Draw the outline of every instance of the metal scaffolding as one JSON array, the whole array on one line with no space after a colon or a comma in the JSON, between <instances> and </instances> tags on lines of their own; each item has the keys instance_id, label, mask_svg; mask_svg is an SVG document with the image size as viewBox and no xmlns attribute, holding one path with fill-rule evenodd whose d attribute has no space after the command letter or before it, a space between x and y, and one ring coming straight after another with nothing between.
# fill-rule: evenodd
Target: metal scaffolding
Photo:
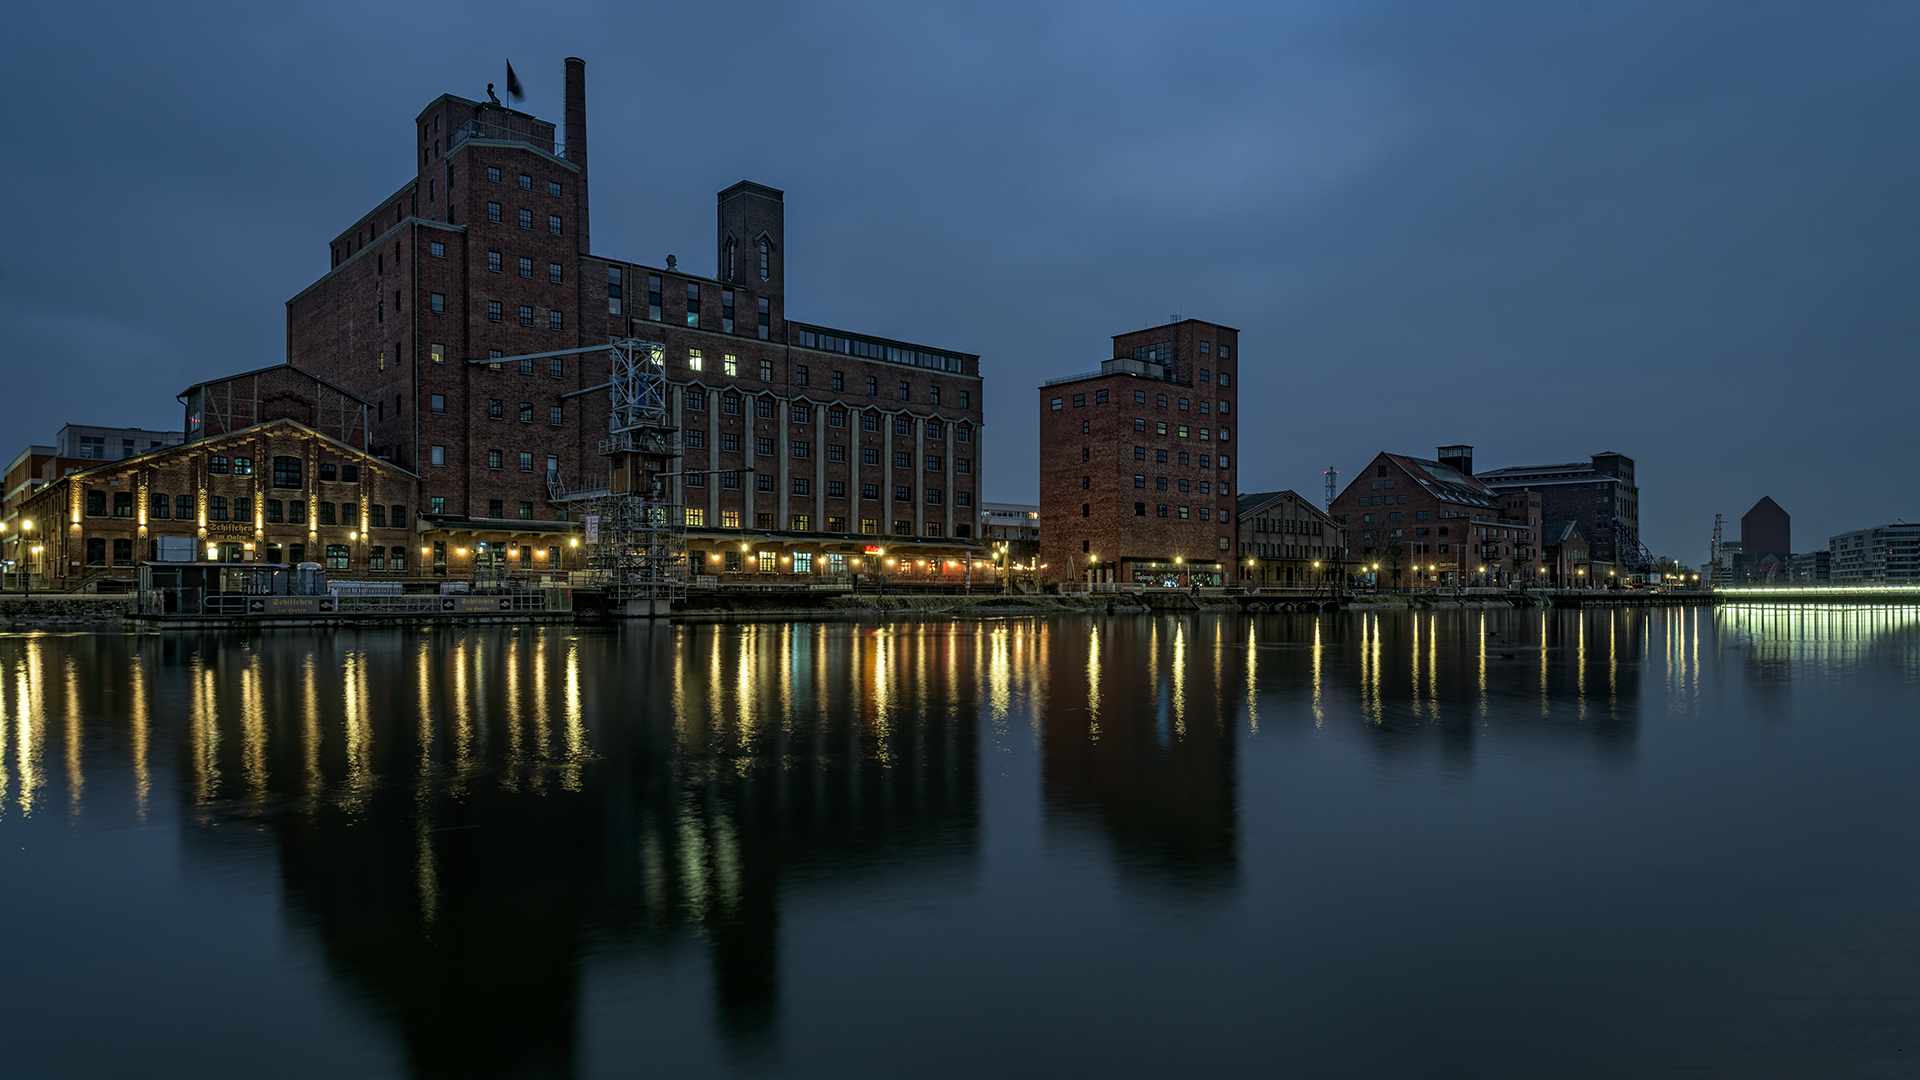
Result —
<instances>
[{"instance_id":1,"label":"metal scaffolding","mask_svg":"<svg viewBox=\"0 0 1920 1080\"><path fill-rule=\"evenodd\" d=\"M665 366L665 346L656 342L628 338L611 340L609 344L524 357L490 358L487 363L496 364L568 354L605 351L610 354L610 382L576 394L607 388L610 394L609 433L599 447L607 467L605 478L584 478L570 489L556 471L548 475L549 501L580 513L586 533L588 584L604 589L611 602L652 601L646 610L663 614L667 605L685 595L687 567L684 506L674 496L678 486L670 482L683 474L673 464L685 452L671 413Z\"/></svg>"}]
</instances>

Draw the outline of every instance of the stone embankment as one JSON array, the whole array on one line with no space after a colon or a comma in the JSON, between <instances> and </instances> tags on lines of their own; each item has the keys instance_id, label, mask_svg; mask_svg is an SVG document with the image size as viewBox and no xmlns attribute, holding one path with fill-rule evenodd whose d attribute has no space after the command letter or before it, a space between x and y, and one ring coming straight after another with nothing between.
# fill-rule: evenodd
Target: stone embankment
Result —
<instances>
[{"instance_id":1,"label":"stone embankment","mask_svg":"<svg viewBox=\"0 0 1920 1080\"><path fill-rule=\"evenodd\" d=\"M132 609L133 597L61 594L24 596L16 594L0 596L0 630L10 631L48 629L118 629Z\"/></svg>"}]
</instances>

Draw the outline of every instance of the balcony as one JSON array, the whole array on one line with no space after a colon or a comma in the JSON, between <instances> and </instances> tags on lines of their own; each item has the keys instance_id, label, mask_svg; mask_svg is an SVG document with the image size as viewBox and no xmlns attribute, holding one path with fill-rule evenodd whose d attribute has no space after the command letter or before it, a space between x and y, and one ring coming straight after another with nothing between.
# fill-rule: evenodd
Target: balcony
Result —
<instances>
[{"instance_id":1,"label":"balcony","mask_svg":"<svg viewBox=\"0 0 1920 1080\"><path fill-rule=\"evenodd\" d=\"M553 133L553 124L530 120L522 126L532 130L519 130L515 126L498 124L479 120L470 120L453 129L449 146L457 146L469 139L523 143L552 156L559 156Z\"/></svg>"}]
</instances>

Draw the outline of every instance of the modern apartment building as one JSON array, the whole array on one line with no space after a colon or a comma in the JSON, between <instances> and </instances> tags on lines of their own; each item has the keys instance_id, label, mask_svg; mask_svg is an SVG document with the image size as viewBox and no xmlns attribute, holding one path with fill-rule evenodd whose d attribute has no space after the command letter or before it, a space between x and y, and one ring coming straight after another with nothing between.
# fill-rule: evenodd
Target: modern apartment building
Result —
<instances>
[{"instance_id":1,"label":"modern apartment building","mask_svg":"<svg viewBox=\"0 0 1920 1080\"><path fill-rule=\"evenodd\" d=\"M1829 541L1831 583L1837 585L1872 584L1920 584L1920 524L1898 522L1835 535Z\"/></svg>"},{"instance_id":2,"label":"modern apartment building","mask_svg":"<svg viewBox=\"0 0 1920 1080\"><path fill-rule=\"evenodd\" d=\"M185 440L181 431L160 431L138 428L115 428L68 424L57 431L53 456L94 461L119 460L168 446L178 445Z\"/></svg>"},{"instance_id":3,"label":"modern apartment building","mask_svg":"<svg viewBox=\"0 0 1920 1080\"><path fill-rule=\"evenodd\" d=\"M1591 558L1601 566L1601 575L1632 552L1623 549L1639 544L1639 492L1635 482L1635 459L1616 453L1593 454L1589 462L1518 466L1480 472L1475 477L1494 492L1538 492L1545 521L1575 521L1591 546Z\"/></svg>"},{"instance_id":4,"label":"modern apartment building","mask_svg":"<svg viewBox=\"0 0 1920 1080\"><path fill-rule=\"evenodd\" d=\"M1043 576L1050 580L1219 585L1227 583L1233 551L1236 474L1233 453L1237 404L1238 342L1236 329L1197 320L1184 321L1114 336L1112 358L1095 371L1052 380L1040 388L1040 512L1046 525L1041 541Z\"/></svg>"},{"instance_id":5,"label":"modern apartment building","mask_svg":"<svg viewBox=\"0 0 1920 1080\"><path fill-rule=\"evenodd\" d=\"M564 127L497 104L443 94L414 118L415 174L330 242L330 269L288 304L288 361L372 403L371 452L420 476L420 525L488 543L541 521L547 531L579 527L566 496L608 485L609 357L593 347L618 337L656 341L664 347L669 412L680 437L644 468L685 503L690 553L706 572L793 573L799 566L836 571L870 547L919 557L902 565L963 568L976 548L983 398L977 355L787 319L785 304L784 194L746 181L720 191L713 272L685 270L671 255L658 267L595 251L591 245L584 61L566 60Z\"/></svg>"}]
</instances>

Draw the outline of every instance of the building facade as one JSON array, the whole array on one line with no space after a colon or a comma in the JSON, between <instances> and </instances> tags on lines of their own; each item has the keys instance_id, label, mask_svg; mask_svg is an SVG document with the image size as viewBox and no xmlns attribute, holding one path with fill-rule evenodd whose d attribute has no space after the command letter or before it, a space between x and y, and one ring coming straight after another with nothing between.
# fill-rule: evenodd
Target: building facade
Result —
<instances>
[{"instance_id":1,"label":"building facade","mask_svg":"<svg viewBox=\"0 0 1920 1080\"><path fill-rule=\"evenodd\" d=\"M1741 519L1740 541L1743 554L1743 563L1757 567L1770 555L1783 562L1792 554L1790 515L1769 497L1762 497Z\"/></svg>"},{"instance_id":2,"label":"building facade","mask_svg":"<svg viewBox=\"0 0 1920 1080\"><path fill-rule=\"evenodd\" d=\"M1492 584L1538 580L1537 527L1542 515L1538 493L1523 491L1503 495L1477 479L1472 470L1471 446L1440 447L1437 461L1381 452L1336 498L1329 510L1341 530L1342 544L1351 551L1350 573L1366 574L1383 585L1419 587Z\"/></svg>"},{"instance_id":3,"label":"building facade","mask_svg":"<svg viewBox=\"0 0 1920 1080\"><path fill-rule=\"evenodd\" d=\"M1576 588L1589 586L1592 561L1588 543L1577 522L1572 521L1544 522L1540 534L1540 581L1545 586L1559 588Z\"/></svg>"},{"instance_id":4,"label":"building facade","mask_svg":"<svg viewBox=\"0 0 1920 1080\"><path fill-rule=\"evenodd\" d=\"M138 428L113 428L66 424L57 432L52 456L89 461L119 460L168 446L178 445L185 440L181 431L160 431Z\"/></svg>"},{"instance_id":5,"label":"building facade","mask_svg":"<svg viewBox=\"0 0 1920 1080\"><path fill-rule=\"evenodd\" d=\"M1831 583L1832 551L1821 550L1794 554L1787 560L1788 579L1795 584L1826 584Z\"/></svg>"},{"instance_id":6,"label":"building facade","mask_svg":"<svg viewBox=\"0 0 1920 1080\"><path fill-rule=\"evenodd\" d=\"M1010 572L1018 567L1037 568L1040 551L1040 508L1038 504L1015 504L988 502L982 504L980 516L980 540L1002 567Z\"/></svg>"},{"instance_id":7,"label":"building facade","mask_svg":"<svg viewBox=\"0 0 1920 1080\"><path fill-rule=\"evenodd\" d=\"M1591 558L1602 567L1602 577L1639 545L1639 493L1635 480L1635 460L1622 454L1609 452L1593 455L1589 462L1510 467L1477 473L1475 477L1495 492L1531 491L1539 493L1544 519L1578 522L1591 547ZM1465 447L1470 460L1472 447Z\"/></svg>"},{"instance_id":8,"label":"building facade","mask_svg":"<svg viewBox=\"0 0 1920 1080\"><path fill-rule=\"evenodd\" d=\"M138 564L157 561L316 562L341 575L405 574L432 551L415 551L413 511L416 478L400 468L292 420L273 420L180 445L164 447L59 477L31 494L21 507L20 519L35 524L25 533L24 567L44 588L69 589L91 578L131 579Z\"/></svg>"},{"instance_id":9,"label":"building facade","mask_svg":"<svg viewBox=\"0 0 1920 1080\"><path fill-rule=\"evenodd\" d=\"M1313 587L1340 580L1346 552L1338 545L1341 531L1333 517L1314 506L1311 500L1291 490L1238 495L1236 522L1236 582L1252 586Z\"/></svg>"},{"instance_id":10,"label":"building facade","mask_svg":"<svg viewBox=\"0 0 1920 1080\"><path fill-rule=\"evenodd\" d=\"M1920 584L1920 525L1899 522L1836 535L1830 538L1829 545L1831 583L1837 585L1878 584Z\"/></svg>"},{"instance_id":11,"label":"building facade","mask_svg":"<svg viewBox=\"0 0 1920 1080\"><path fill-rule=\"evenodd\" d=\"M1052 380L1040 388L1040 513L1047 526L1041 538L1042 575L1045 579L1160 584L1225 585L1233 559L1235 468L1234 453L1239 347L1236 329L1196 319L1114 336L1112 357L1098 371Z\"/></svg>"},{"instance_id":12,"label":"building facade","mask_svg":"<svg viewBox=\"0 0 1920 1080\"><path fill-rule=\"evenodd\" d=\"M746 181L719 192L714 271L708 274L598 254L591 247L584 62L568 59L564 127L496 104L442 95L415 118L416 174L331 242L329 271L288 303L288 360L372 403L368 443L375 455L421 475L422 518L446 530L489 537L536 520L569 532L580 526L570 497L613 484L601 446L608 434L610 359L598 345L614 338L639 338L663 345L670 414L680 433L633 486L645 491L656 476L685 508L690 553L700 572L754 574L843 572L884 548L919 573L963 576L977 548L983 398L977 355L788 320L784 302L784 194Z\"/></svg>"}]
</instances>

